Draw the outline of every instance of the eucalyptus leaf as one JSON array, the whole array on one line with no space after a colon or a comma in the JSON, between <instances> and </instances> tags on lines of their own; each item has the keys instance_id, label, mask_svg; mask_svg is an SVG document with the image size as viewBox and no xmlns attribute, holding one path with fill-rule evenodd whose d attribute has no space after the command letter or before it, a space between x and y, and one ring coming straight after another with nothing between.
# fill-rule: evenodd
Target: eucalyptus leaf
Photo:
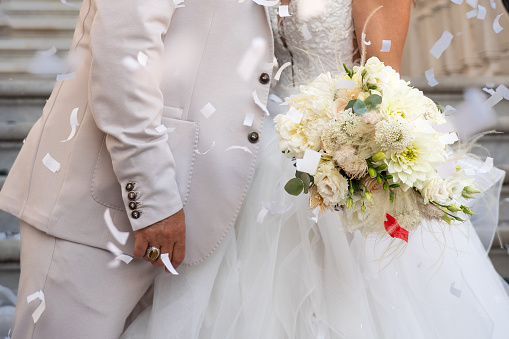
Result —
<instances>
[{"instance_id":1,"label":"eucalyptus leaf","mask_svg":"<svg viewBox=\"0 0 509 339\"><path fill-rule=\"evenodd\" d=\"M376 94L373 94L364 100L364 104L368 107L369 110L374 110L382 102L382 98L381 96Z\"/></svg>"},{"instance_id":2,"label":"eucalyptus leaf","mask_svg":"<svg viewBox=\"0 0 509 339\"><path fill-rule=\"evenodd\" d=\"M284 188L286 192L292 195L298 196L303 190L304 188L304 183L302 179L298 178L293 178L287 182Z\"/></svg>"},{"instance_id":3,"label":"eucalyptus leaf","mask_svg":"<svg viewBox=\"0 0 509 339\"><path fill-rule=\"evenodd\" d=\"M368 112L369 111L365 103L361 100L356 100L353 106L353 111L358 114L363 114Z\"/></svg>"},{"instance_id":4,"label":"eucalyptus leaf","mask_svg":"<svg viewBox=\"0 0 509 339\"><path fill-rule=\"evenodd\" d=\"M356 101L359 101L355 99L354 100L350 100L345 108L346 109L344 110L353 109L353 107Z\"/></svg>"},{"instance_id":5,"label":"eucalyptus leaf","mask_svg":"<svg viewBox=\"0 0 509 339\"><path fill-rule=\"evenodd\" d=\"M308 192L311 180L309 174L305 173L302 173L300 178L303 182L304 187L304 193L307 194Z\"/></svg>"}]
</instances>

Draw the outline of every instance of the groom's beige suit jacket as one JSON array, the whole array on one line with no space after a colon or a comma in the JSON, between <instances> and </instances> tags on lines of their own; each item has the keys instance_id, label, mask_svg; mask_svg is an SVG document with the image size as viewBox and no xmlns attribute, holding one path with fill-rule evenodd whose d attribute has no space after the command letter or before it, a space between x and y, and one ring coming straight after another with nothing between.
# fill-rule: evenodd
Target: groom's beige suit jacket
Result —
<instances>
[{"instance_id":1,"label":"groom's beige suit jacket","mask_svg":"<svg viewBox=\"0 0 509 339\"><path fill-rule=\"evenodd\" d=\"M39 119L30 132L0 194L0 207L48 234L71 241L105 249L109 241L115 242L105 222L105 213L108 209L119 231L132 231L146 227L175 213L185 206L187 231L185 264L196 264L208 257L220 243L234 223L253 176L259 142L256 137L263 138L262 127L265 114L261 107L266 104L270 85L267 78L272 74L273 45L269 19L265 8L249 0L242 2L235 0L186 0L175 8L173 0L84 0L73 40L67 79L58 81ZM254 53L248 54L258 62L238 71L244 55L254 45ZM131 254L135 237L132 233L123 251ZM252 125L243 125L246 117L253 117ZM257 106L254 96L261 100Z\"/></svg>"}]
</instances>

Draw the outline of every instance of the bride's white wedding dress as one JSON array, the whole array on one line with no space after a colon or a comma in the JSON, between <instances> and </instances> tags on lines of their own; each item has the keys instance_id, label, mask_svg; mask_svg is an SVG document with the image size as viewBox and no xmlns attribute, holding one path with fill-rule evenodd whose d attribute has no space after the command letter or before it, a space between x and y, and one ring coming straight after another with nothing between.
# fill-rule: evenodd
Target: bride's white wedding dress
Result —
<instances>
[{"instance_id":1,"label":"bride's white wedding dress","mask_svg":"<svg viewBox=\"0 0 509 339\"><path fill-rule=\"evenodd\" d=\"M182 267L179 276L161 275L156 281L153 306L145 310L126 331L123 338L204 338L261 339L308 338L453 339L509 338L509 302L504 283L495 271L471 222L445 227L441 224L426 224L412 234L406 246L389 238L362 238L358 232L351 234L342 230L340 216L335 213L315 216L307 206L307 196L292 197L284 191L283 184L294 175L294 168L278 149L272 122L273 116L286 108L271 100L269 106L272 116L266 119L256 173L235 227L219 250L200 267ZM353 55L353 27L350 0L326 0L326 12L305 22L297 14L297 0L290 4L291 17L285 17L281 26L276 23L275 9L271 8L275 38L276 56L280 66L289 60L293 66L285 70L272 93L282 98L296 91L294 86L313 78L323 71L338 69L338 59L351 66ZM498 195L504 172L494 168L478 177L484 190L491 187L485 197ZM489 209L476 209L478 224L491 230L496 225L498 208ZM491 241L492 234L484 237L487 247ZM476 162L468 162L464 166L476 166Z\"/></svg>"}]
</instances>

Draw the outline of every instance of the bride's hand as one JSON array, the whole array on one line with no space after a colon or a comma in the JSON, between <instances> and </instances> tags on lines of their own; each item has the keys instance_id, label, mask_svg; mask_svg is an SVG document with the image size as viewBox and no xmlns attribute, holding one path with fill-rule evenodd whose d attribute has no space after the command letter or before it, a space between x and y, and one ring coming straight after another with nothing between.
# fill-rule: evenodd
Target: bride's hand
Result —
<instances>
[{"instance_id":1,"label":"bride's hand","mask_svg":"<svg viewBox=\"0 0 509 339\"><path fill-rule=\"evenodd\" d=\"M145 228L135 231L134 257L143 258L159 268L164 266L160 256L165 253L169 253L169 258L174 268L178 267L184 259L185 253L185 219L184 210L180 211L169 217ZM156 260L152 261L146 255L146 251L149 246L154 246L160 248L160 255Z\"/></svg>"}]
</instances>

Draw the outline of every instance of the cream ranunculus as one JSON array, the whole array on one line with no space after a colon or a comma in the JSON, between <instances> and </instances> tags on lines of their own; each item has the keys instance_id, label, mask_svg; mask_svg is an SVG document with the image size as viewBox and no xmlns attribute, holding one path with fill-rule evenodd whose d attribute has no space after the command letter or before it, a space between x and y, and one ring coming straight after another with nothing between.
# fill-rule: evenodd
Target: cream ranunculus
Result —
<instances>
[{"instance_id":1,"label":"cream ranunculus","mask_svg":"<svg viewBox=\"0 0 509 339\"><path fill-rule=\"evenodd\" d=\"M424 205L432 201L440 204L444 204L448 202L449 198L449 194L444 180L440 176L436 174L424 184L424 186L421 191L424 201Z\"/></svg>"},{"instance_id":2,"label":"cream ranunculus","mask_svg":"<svg viewBox=\"0 0 509 339\"><path fill-rule=\"evenodd\" d=\"M276 124L275 130L279 140L279 148L289 157L303 158L302 157L306 149L309 149L319 151L321 147L321 141L320 134L310 128L308 128L302 124L297 124L285 115L280 114L275 117L274 121Z\"/></svg>"},{"instance_id":3,"label":"cream ranunculus","mask_svg":"<svg viewBox=\"0 0 509 339\"><path fill-rule=\"evenodd\" d=\"M324 203L329 206L333 206L344 203L348 190L348 182L346 178L341 175L332 162L328 161L320 164L314 177L314 181L317 188L317 191L323 199Z\"/></svg>"}]
</instances>

